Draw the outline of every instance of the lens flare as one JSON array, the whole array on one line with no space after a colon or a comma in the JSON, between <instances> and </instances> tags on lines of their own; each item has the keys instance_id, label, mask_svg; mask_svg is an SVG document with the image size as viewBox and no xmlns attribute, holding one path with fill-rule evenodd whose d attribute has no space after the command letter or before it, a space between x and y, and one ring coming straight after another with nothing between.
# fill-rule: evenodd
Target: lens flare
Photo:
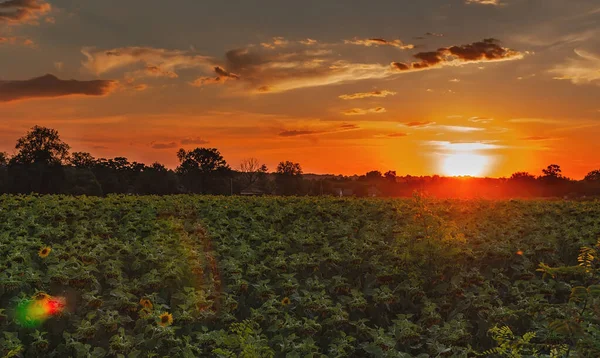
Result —
<instances>
[{"instance_id":1,"label":"lens flare","mask_svg":"<svg viewBox=\"0 0 600 358\"><path fill-rule=\"evenodd\" d=\"M61 297L55 297L48 296L38 299L24 300L17 306L16 313L16 320L21 326L28 327L36 327L40 325L49 318L59 314L64 310L65 304L65 299Z\"/></svg>"}]
</instances>

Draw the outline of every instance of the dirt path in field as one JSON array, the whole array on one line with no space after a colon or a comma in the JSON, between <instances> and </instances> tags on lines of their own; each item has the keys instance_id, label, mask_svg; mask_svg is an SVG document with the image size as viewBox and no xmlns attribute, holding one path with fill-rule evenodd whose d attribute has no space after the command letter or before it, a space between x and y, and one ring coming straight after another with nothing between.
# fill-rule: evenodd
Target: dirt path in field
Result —
<instances>
[{"instance_id":1,"label":"dirt path in field","mask_svg":"<svg viewBox=\"0 0 600 358\"><path fill-rule=\"evenodd\" d=\"M186 226L183 220L175 217L170 217L169 220L173 221L180 229L179 231L181 243L186 253L186 259L191 271L191 275L193 279L194 288L202 293L209 303L208 305L199 305L198 309L203 311L209 309L215 312L218 311L222 289L221 277L216 260L216 253L213 249L210 238L203 226L193 220L190 228L186 229Z\"/></svg>"}]
</instances>

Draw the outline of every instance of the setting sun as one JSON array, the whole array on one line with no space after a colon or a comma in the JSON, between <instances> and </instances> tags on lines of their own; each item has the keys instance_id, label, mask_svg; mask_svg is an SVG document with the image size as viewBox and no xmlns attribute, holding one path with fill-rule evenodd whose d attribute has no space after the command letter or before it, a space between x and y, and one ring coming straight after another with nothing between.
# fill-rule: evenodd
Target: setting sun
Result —
<instances>
[{"instance_id":1,"label":"setting sun","mask_svg":"<svg viewBox=\"0 0 600 358\"><path fill-rule=\"evenodd\" d=\"M470 153L458 153L454 154L449 154L442 158L441 166L441 170L444 175L453 176L483 176L489 169L491 160L488 156Z\"/></svg>"}]
</instances>

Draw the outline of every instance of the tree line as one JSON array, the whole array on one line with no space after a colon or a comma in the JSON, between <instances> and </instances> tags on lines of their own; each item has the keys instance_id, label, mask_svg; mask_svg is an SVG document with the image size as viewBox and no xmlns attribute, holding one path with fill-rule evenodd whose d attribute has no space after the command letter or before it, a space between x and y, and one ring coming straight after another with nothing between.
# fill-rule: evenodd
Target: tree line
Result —
<instances>
[{"instance_id":1,"label":"tree line","mask_svg":"<svg viewBox=\"0 0 600 358\"><path fill-rule=\"evenodd\" d=\"M95 158L88 152L70 152L70 146L62 140L57 130L39 126L35 126L16 142L14 155L0 152L0 193L27 194L32 193L100 196L115 193L119 194L160 195L189 193L219 195L311 195L360 196L411 196L415 190L424 191L436 197L482 197L493 198L516 197L575 197L600 195L600 170L591 171L582 181L573 180L562 175L560 166L553 164L542 170L541 175L535 176L526 172L516 172L509 178L462 178L434 176L397 176L395 171L372 171L359 176L305 175L300 164L290 161L281 161L273 173L256 158L244 159L238 168L232 169L217 148L196 148L192 150L180 149L177 153L179 164L174 171L157 162L150 165L128 161L126 157L104 158Z\"/></svg>"}]
</instances>

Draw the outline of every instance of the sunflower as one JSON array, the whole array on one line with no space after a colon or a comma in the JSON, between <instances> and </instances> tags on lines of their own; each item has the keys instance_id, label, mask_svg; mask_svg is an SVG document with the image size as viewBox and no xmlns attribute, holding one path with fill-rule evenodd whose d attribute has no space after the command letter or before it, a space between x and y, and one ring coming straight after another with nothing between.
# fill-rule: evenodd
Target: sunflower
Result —
<instances>
[{"instance_id":1,"label":"sunflower","mask_svg":"<svg viewBox=\"0 0 600 358\"><path fill-rule=\"evenodd\" d=\"M40 291L33 295L32 298L37 301L49 300L52 297L46 293L42 291Z\"/></svg>"},{"instance_id":2,"label":"sunflower","mask_svg":"<svg viewBox=\"0 0 600 358\"><path fill-rule=\"evenodd\" d=\"M169 312L164 312L159 316L159 320L158 324L161 326L165 327L170 325L173 323L173 319L172 314L168 313Z\"/></svg>"},{"instance_id":3,"label":"sunflower","mask_svg":"<svg viewBox=\"0 0 600 358\"><path fill-rule=\"evenodd\" d=\"M290 304L291 302L291 300L287 297L285 297L281 302L282 305L286 306Z\"/></svg>"},{"instance_id":4,"label":"sunflower","mask_svg":"<svg viewBox=\"0 0 600 358\"><path fill-rule=\"evenodd\" d=\"M139 303L140 303L141 306L148 309L152 309L153 307L153 305L151 301L150 300L146 298L142 298Z\"/></svg>"},{"instance_id":5,"label":"sunflower","mask_svg":"<svg viewBox=\"0 0 600 358\"><path fill-rule=\"evenodd\" d=\"M39 257L44 258L45 258L49 255L52 250L50 247L44 247L40 249L38 253Z\"/></svg>"}]
</instances>

